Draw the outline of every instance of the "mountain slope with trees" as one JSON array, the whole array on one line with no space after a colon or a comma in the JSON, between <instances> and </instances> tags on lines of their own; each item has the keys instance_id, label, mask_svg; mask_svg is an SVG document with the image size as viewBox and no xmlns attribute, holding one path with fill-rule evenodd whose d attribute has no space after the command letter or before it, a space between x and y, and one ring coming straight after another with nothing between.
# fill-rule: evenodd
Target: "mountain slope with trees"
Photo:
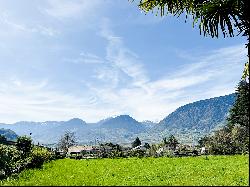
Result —
<instances>
[{"instance_id":1,"label":"mountain slope with trees","mask_svg":"<svg viewBox=\"0 0 250 187\"><path fill-rule=\"evenodd\" d=\"M159 123L156 128L160 130L166 129L179 129L194 130L207 132L207 133L214 129L219 124L225 121L228 114L229 110L232 106L235 100L235 94L229 94L231 95L222 96L204 100L198 101L193 103L187 104L181 107L180 107L161 121Z\"/></svg>"},{"instance_id":2,"label":"mountain slope with trees","mask_svg":"<svg viewBox=\"0 0 250 187\"><path fill-rule=\"evenodd\" d=\"M0 136L4 136L7 140L11 140L12 141L17 139L18 135L13 131L9 129L0 128Z\"/></svg>"},{"instance_id":3,"label":"mountain slope with trees","mask_svg":"<svg viewBox=\"0 0 250 187\"><path fill-rule=\"evenodd\" d=\"M131 132L138 133L136 132L140 132L144 130L145 130L145 126L128 115L121 115L114 118L110 118L102 123L100 126L100 128L115 129L125 129Z\"/></svg>"}]
</instances>

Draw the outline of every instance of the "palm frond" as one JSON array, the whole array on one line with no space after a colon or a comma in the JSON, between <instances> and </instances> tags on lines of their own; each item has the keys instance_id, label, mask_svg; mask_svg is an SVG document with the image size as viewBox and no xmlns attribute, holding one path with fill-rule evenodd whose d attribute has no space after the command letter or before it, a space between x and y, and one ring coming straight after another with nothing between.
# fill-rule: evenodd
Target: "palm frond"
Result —
<instances>
[{"instance_id":1,"label":"palm frond","mask_svg":"<svg viewBox=\"0 0 250 187\"><path fill-rule=\"evenodd\" d=\"M204 36L210 35L212 37L218 37L220 32L225 36L233 37L236 31L237 33L246 32L247 28L249 33L249 26L245 25L250 21L246 19L249 18L248 13L246 16L246 8L243 6L248 6L248 0L140 0L138 7L146 13L150 11L154 12L155 10L157 15L160 13L161 16L171 14L178 17L183 14L185 14L187 20L188 15L190 15L193 17L193 26L199 24L200 33L204 33Z\"/></svg>"}]
</instances>

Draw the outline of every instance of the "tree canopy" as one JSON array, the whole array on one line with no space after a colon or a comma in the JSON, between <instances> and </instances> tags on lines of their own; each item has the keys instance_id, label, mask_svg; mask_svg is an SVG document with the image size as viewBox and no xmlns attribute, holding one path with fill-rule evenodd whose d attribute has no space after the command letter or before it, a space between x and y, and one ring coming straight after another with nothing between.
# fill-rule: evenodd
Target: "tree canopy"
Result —
<instances>
[{"instance_id":1,"label":"tree canopy","mask_svg":"<svg viewBox=\"0 0 250 187\"><path fill-rule=\"evenodd\" d=\"M240 81L236 89L236 98L235 102L233 106L230 110L227 119L227 125L222 128L218 130L211 136L206 136L198 141L201 146L205 146L209 148L209 152L213 154L230 154L249 153L249 76L244 79Z\"/></svg>"},{"instance_id":2,"label":"tree canopy","mask_svg":"<svg viewBox=\"0 0 250 187\"><path fill-rule=\"evenodd\" d=\"M240 34L241 33L246 36L249 36L249 16L248 12L249 4L249 0L139 0L139 8L146 12L157 10L156 11L158 15L159 11L161 16L169 14L176 16L180 16L181 14L185 14L187 19L187 15L191 15L193 19L193 23L199 23L200 31L204 33L204 35L209 35L213 37L219 37L219 30L221 30L224 37L227 36L233 37L235 33L236 28Z\"/></svg>"},{"instance_id":3,"label":"tree canopy","mask_svg":"<svg viewBox=\"0 0 250 187\"><path fill-rule=\"evenodd\" d=\"M135 140L135 141L132 142L132 146L133 148L138 146L141 145L141 142L138 136Z\"/></svg>"},{"instance_id":4,"label":"tree canopy","mask_svg":"<svg viewBox=\"0 0 250 187\"><path fill-rule=\"evenodd\" d=\"M228 119L229 125L229 126L238 124L239 125L247 127L249 132L249 129L249 89L249 79L248 82L245 80L241 80L236 90L236 100L233 106L230 111Z\"/></svg>"},{"instance_id":5,"label":"tree canopy","mask_svg":"<svg viewBox=\"0 0 250 187\"><path fill-rule=\"evenodd\" d=\"M59 141L58 145L59 149L63 150L66 154L68 151L69 147L70 147L76 144L76 139L75 134L74 132L66 131L64 135L63 135Z\"/></svg>"},{"instance_id":6,"label":"tree canopy","mask_svg":"<svg viewBox=\"0 0 250 187\"><path fill-rule=\"evenodd\" d=\"M179 143L177 139L176 139L174 135L171 134L168 138L169 139L163 138L163 140L164 144L168 146L172 149L175 150L177 146Z\"/></svg>"},{"instance_id":7,"label":"tree canopy","mask_svg":"<svg viewBox=\"0 0 250 187\"><path fill-rule=\"evenodd\" d=\"M32 149L33 145L32 146L32 141L31 137L25 136L20 136L17 138L17 142L16 144L17 150L21 151L23 155L26 155L30 153Z\"/></svg>"},{"instance_id":8,"label":"tree canopy","mask_svg":"<svg viewBox=\"0 0 250 187\"><path fill-rule=\"evenodd\" d=\"M3 135L0 134L0 144L3 143L4 144L7 140L7 138Z\"/></svg>"},{"instance_id":9,"label":"tree canopy","mask_svg":"<svg viewBox=\"0 0 250 187\"><path fill-rule=\"evenodd\" d=\"M155 10L157 15L160 13L161 16L171 14L178 17L183 14L185 15L187 20L189 14L193 19L193 26L198 23L200 31L200 34L204 33L204 36L219 37L219 33L221 32L225 38L227 36L232 37L242 34L243 36L247 36L248 44L247 43L248 53L248 61L242 77L249 76L249 71L245 70L248 68L249 61L250 47L249 35L250 31L250 14L248 13L249 9L249 0L131 0L139 2L138 5L140 9L147 13L150 11L154 12Z\"/></svg>"}]
</instances>

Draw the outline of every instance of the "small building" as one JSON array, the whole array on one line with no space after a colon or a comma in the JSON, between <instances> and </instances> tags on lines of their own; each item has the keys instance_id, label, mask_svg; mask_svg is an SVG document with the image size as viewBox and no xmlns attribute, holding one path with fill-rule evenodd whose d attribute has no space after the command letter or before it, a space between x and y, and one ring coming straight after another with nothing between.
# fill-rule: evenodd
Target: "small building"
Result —
<instances>
[{"instance_id":1,"label":"small building","mask_svg":"<svg viewBox=\"0 0 250 187\"><path fill-rule=\"evenodd\" d=\"M131 149L134 150L139 150L146 151L147 149L144 145L140 145Z\"/></svg>"},{"instance_id":2,"label":"small building","mask_svg":"<svg viewBox=\"0 0 250 187\"><path fill-rule=\"evenodd\" d=\"M201 147L201 154L206 154L206 148L205 147Z\"/></svg>"},{"instance_id":3,"label":"small building","mask_svg":"<svg viewBox=\"0 0 250 187\"><path fill-rule=\"evenodd\" d=\"M82 157L82 155L80 151L77 151L73 152L73 151L69 153L69 157L72 158L77 159L81 159Z\"/></svg>"},{"instance_id":4,"label":"small building","mask_svg":"<svg viewBox=\"0 0 250 187\"><path fill-rule=\"evenodd\" d=\"M99 152L100 149L94 146L73 146L71 147L70 147L68 151L68 155L72 158L81 158L79 157L84 158L89 157L93 158L91 157L96 157Z\"/></svg>"}]
</instances>

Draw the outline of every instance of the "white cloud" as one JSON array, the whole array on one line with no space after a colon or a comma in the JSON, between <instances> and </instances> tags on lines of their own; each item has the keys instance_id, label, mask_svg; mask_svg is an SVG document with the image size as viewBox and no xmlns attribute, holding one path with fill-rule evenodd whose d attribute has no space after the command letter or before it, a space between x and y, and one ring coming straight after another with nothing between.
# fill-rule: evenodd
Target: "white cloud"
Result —
<instances>
[{"instance_id":1,"label":"white cloud","mask_svg":"<svg viewBox=\"0 0 250 187\"><path fill-rule=\"evenodd\" d=\"M137 55L126 47L125 46L122 38L115 35L111 29L110 28L111 22L107 19L103 19L101 27L100 35L105 39L106 39L108 43L106 49L106 60L114 66L123 72L128 76L133 79L132 84L136 86L143 86L144 83L148 81L148 78L145 70Z\"/></svg>"},{"instance_id":2,"label":"white cloud","mask_svg":"<svg viewBox=\"0 0 250 187\"><path fill-rule=\"evenodd\" d=\"M131 51L125 46L122 38L114 35L113 31L109 28L108 24L104 24L101 34L107 41L107 53L106 60L116 68L120 70L133 79L126 79L126 83L121 87L107 86L103 86L92 84L88 84L89 88L99 99L99 101L105 103L107 108L114 108L121 113L127 113L135 117L139 120L151 119L152 120L158 120L163 118L168 114L181 105L203 99L229 94L233 92L237 82L240 78L246 55L246 51L243 45L239 45L206 52L206 54L190 54L192 60L190 64L179 67L173 72L169 76L161 77L158 80L152 81L144 69L139 57ZM112 71L117 73L112 74L117 86L121 81L121 76L125 76L112 69L101 71L97 77L105 81L109 81L107 74L105 76L104 72L111 74Z\"/></svg>"},{"instance_id":3,"label":"white cloud","mask_svg":"<svg viewBox=\"0 0 250 187\"><path fill-rule=\"evenodd\" d=\"M63 61L72 63L77 64L100 64L104 63L104 60L96 55L95 55L91 53L81 52L78 57L74 58L63 58Z\"/></svg>"},{"instance_id":4,"label":"white cloud","mask_svg":"<svg viewBox=\"0 0 250 187\"><path fill-rule=\"evenodd\" d=\"M100 67L96 69L95 70L95 75L92 77L96 78L101 81L105 83L108 83L108 87L113 87L113 88L117 87L117 86L119 82L119 70L118 72L115 68L109 67Z\"/></svg>"},{"instance_id":5,"label":"white cloud","mask_svg":"<svg viewBox=\"0 0 250 187\"><path fill-rule=\"evenodd\" d=\"M0 103L1 101L0 110L0 114L1 122L8 122L12 123L21 120L31 120L35 121L56 120L67 120L74 117L80 117L92 120L98 118L102 117L104 116L99 114L106 114L110 109L103 110L99 110L96 108L96 102L97 98L87 94L80 97L75 96L74 94L66 93L54 90L49 89L47 80L37 82L33 82L21 81L16 78L12 80L7 80L3 83L0 84Z\"/></svg>"},{"instance_id":6,"label":"white cloud","mask_svg":"<svg viewBox=\"0 0 250 187\"><path fill-rule=\"evenodd\" d=\"M73 18L78 18L84 16L88 17L90 13L91 14L98 10L97 8L102 4L103 4L103 2L98 0L93 0L89 1L83 0L76 0L72 1L66 0L48 0L48 8L45 9L41 11L43 11L49 15L58 19Z\"/></svg>"},{"instance_id":7,"label":"white cloud","mask_svg":"<svg viewBox=\"0 0 250 187\"><path fill-rule=\"evenodd\" d=\"M115 61L109 62L115 64L115 70L106 65L101 64L95 78L108 83L106 84L96 84L93 82L87 82L88 89L83 91L81 95L74 95L73 91L67 93L52 88L49 80L43 80L39 82L31 82L24 81L15 77L8 80L1 80L0 89L0 117L2 122L13 122L21 120L32 120L36 121L55 120L66 120L75 117L79 117L89 122L94 122L107 117L122 114L128 114L140 121L148 119L158 121L174 110L178 107L190 102L217 96L228 94L233 92L242 72L244 60L241 56L246 54L245 48L241 46L232 46L232 47L220 49L210 52L203 56L192 54L196 61L189 65L184 66L180 69L176 69L171 76L162 77L155 81L150 80L145 74L140 76L145 76L147 81L142 82L140 86L132 84L137 81L137 76L130 72L133 79L126 79L127 84L119 87L122 79L123 73L117 70L124 67L117 66ZM136 57L137 61L132 63L138 62L139 57ZM107 68L101 71L103 67ZM115 79L115 83L111 82Z\"/></svg>"},{"instance_id":8,"label":"white cloud","mask_svg":"<svg viewBox=\"0 0 250 187\"><path fill-rule=\"evenodd\" d=\"M0 14L0 25L2 25L2 30L1 28L0 33L3 32L5 32L9 34L12 33L19 33L23 34L24 33L28 34L33 33L37 33L41 35L52 37L58 35L60 32L57 30L53 28L40 23L32 26L28 24L25 24L20 21L14 20L9 16L7 12L3 12L1 13Z\"/></svg>"}]
</instances>

